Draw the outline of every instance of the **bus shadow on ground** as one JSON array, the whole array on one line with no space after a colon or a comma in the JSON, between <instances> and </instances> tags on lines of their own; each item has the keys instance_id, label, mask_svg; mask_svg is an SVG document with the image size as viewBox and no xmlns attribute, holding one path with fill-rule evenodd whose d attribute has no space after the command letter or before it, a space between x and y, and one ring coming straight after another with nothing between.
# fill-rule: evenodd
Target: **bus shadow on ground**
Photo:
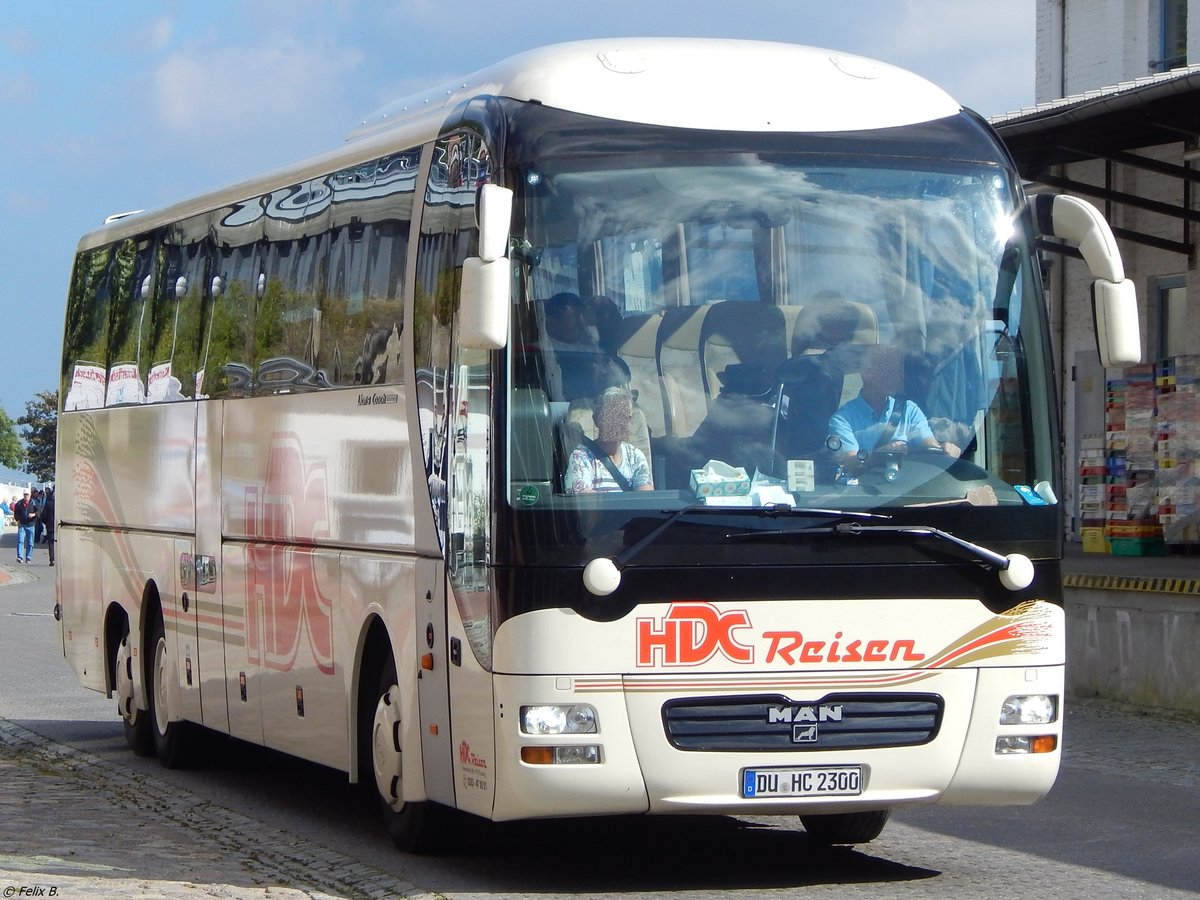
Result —
<instances>
[{"instance_id":1,"label":"bus shadow on ground","mask_svg":"<svg viewBox=\"0 0 1200 900\"><path fill-rule=\"evenodd\" d=\"M643 816L494 824L482 823L489 837L482 855L504 861L492 874L497 889L559 891L572 889L568 872L589 871L588 889L600 891L639 891L780 889L825 884L865 884L907 882L939 877L939 871L899 863L871 854L870 847L830 846L810 839L794 818L781 818L778 824L760 824L725 816ZM568 864L566 870L547 870L532 864L552 845L557 861ZM618 853L619 865L599 864L602 849Z\"/></svg>"},{"instance_id":2,"label":"bus shadow on ground","mask_svg":"<svg viewBox=\"0 0 1200 900\"><path fill-rule=\"evenodd\" d=\"M795 816L749 821L728 816L621 816L494 823L465 813L450 813L444 851L426 858L421 877L425 889L440 892L479 890L504 893L568 893L583 889L593 894L637 891L770 889L823 884L864 884L918 881L941 876L940 871L898 863L871 853L871 846L830 846L810 839ZM343 818L346 829L362 829L386 842L375 797L361 786L347 784L345 774L239 741L225 741L209 761L210 776L245 782L244 789L269 792L271 804L302 806L294 785L306 784L304 806L326 821ZM409 857L395 849L400 864Z\"/></svg>"}]
</instances>

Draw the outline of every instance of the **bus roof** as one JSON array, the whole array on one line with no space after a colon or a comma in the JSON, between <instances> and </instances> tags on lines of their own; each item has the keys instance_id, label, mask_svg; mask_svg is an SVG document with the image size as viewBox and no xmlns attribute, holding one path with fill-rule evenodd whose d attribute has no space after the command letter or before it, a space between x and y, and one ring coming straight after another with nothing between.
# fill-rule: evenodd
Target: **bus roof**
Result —
<instances>
[{"instance_id":1,"label":"bus roof","mask_svg":"<svg viewBox=\"0 0 1200 900\"><path fill-rule=\"evenodd\" d=\"M351 140L384 130L434 107L450 108L476 95L502 96L594 116L655 125L735 131L832 132L872 129L929 121L958 113L960 105L934 84L906 70L866 58L825 49L783 43L741 40L674 38L625 38L557 44L527 51L461 79L387 105L371 114L348 136Z\"/></svg>"}]
</instances>

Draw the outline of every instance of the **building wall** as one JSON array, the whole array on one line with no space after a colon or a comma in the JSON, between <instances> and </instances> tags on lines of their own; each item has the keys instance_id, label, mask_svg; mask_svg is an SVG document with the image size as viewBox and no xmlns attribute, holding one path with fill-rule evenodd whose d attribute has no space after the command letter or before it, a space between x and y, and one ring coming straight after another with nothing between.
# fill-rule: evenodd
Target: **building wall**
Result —
<instances>
[{"instance_id":1,"label":"building wall","mask_svg":"<svg viewBox=\"0 0 1200 900\"><path fill-rule=\"evenodd\" d=\"M1067 693L1079 697L1101 697L1146 708L1165 708L1200 714L1200 655L1194 651L1200 644L1200 606L1195 595L1141 592L1069 587L1064 591L1067 620Z\"/></svg>"},{"instance_id":2,"label":"building wall","mask_svg":"<svg viewBox=\"0 0 1200 900\"><path fill-rule=\"evenodd\" d=\"M1035 101L1039 103L1135 79L1152 73L1151 61L1160 56L1160 0L1037 0L1035 15L1036 30ZM1200 0L1188 0L1188 63L1200 62Z\"/></svg>"}]
</instances>

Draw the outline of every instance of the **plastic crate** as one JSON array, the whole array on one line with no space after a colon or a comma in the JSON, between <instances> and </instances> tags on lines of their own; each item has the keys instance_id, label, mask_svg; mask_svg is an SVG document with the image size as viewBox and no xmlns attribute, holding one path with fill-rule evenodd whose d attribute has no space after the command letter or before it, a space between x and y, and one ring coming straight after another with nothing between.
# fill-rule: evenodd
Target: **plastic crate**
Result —
<instances>
[{"instance_id":1,"label":"plastic crate","mask_svg":"<svg viewBox=\"0 0 1200 900\"><path fill-rule=\"evenodd\" d=\"M1143 538L1113 537L1108 540L1111 555L1134 556L1166 556L1166 543L1160 538Z\"/></svg>"}]
</instances>

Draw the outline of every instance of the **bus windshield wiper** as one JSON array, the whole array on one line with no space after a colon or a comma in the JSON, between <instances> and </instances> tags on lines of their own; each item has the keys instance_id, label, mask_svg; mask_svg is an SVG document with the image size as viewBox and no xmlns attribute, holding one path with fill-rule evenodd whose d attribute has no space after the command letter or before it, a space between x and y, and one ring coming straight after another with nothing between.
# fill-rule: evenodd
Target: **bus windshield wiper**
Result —
<instances>
[{"instance_id":1,"label":"bus windshield wiper","mask_svg":"<svg viewBox=\"0 0 1200 900\"><path fill-rule=\"evenodd\" d=\"M978 560L996 569L1001 583L1011 591L1023 590L1032 583L1034 575L1033 563L1028 557L1021 553L1002 554L932 526L918 525L894 525L862 524L858 522L842 522L834 525L831 530L837 534L856 535L866 533L891 533L932 538L947 542L974 555Z\"/></svg>"},{"instance_id":2,"label":"bus windshield wiper","mask_svg":"<svg viewBox=\"0 0 1200 900\"><path fill-rule=\"evenodd\" d=\"M835 519L870 520L888 520L890 516L873 513L822 508L794 507L788 504L771 504L759 507L731 506L710 506L704 503L694 503L673 511L663 510L671 513L664 521L636 542L623 550L615 558L599 557L592 560L585 566L583 574L584 585L589 592L597 596L607 596L619 587L623 568L639 553L676 522L685 516L694 513L726 515L735 514L773 517L786 516L806 516Z\"/></svg>"},{"instance_id":3,"label":"bus windshield wiper","mask_svg":"<svg viewBox=\"0 0 1200 900\"><path fill-rule=\"evenodd\" d=\"M798 518L811 517L826 519L851 520L856 522L877 520L886 521L891 519L891 515L861 511L832 509L828 508L792 507L785 504L779 504L772 507L765 507L761 509L774 518L781 515L793 515ZM790 529L771 529L725 534L725 540L753 539L801 533L803 532ZM817 526L827 530L829 526Z\"/></svg>"}]
</instances>

